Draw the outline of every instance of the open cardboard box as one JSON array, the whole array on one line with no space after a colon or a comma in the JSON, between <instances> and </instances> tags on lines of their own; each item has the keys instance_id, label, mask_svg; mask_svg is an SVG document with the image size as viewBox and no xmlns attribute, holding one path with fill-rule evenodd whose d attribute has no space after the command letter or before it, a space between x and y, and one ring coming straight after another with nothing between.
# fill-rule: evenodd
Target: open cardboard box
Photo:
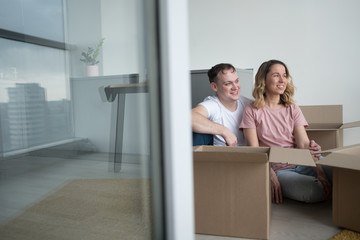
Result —
<instances>
[{"instance_id":1,"label":"open cardboard box","mask_svg":"<svg viewBox=\"0 0 360 240\"><path fill-rule=\"evenodd\" d=\"M309 138L314 140L329 154L318 163L334 167L333 170L333 224L339 226L360 232L360 149L360 145L356 145L343 147L343 129L356 127L360 127L360 121L347 123L343 124L343 112L342 105L320 105L316 106L300 106L303 113L309 124L307 131Z\"/></svg>"},{"instance_id":2,"label":"open cardboard box","mask_svg":"<svg viewBox=\"0 0 360 240\"><path fill-rule=\"evenodd\" d=\"M360 144L350 146L327 151L331 153L319 161L319 164L325 165L333 167L333 224L339 226L360 232Z\"/></svg>"},{"instance_id":3,"label":"open cardboard box","mask_svg":"<svg viewBox=\"0 0 360 240\"><path fill-rule=\"evenodd\" d=\"M323 150L333 149L343 146L343 129L355 127L360 127L360 121L348 123L343 124L343 112L342 105L315 105L313 106L300 106L301 109L309 125L307 129L307 133L309 137L309 139L314 140L321 146Z\"/></svg>"},{"instance_id":4,"label":"open cardboard box","mask_svg":"<svg viewBox=\"0 0 360 240\"><path fill-rule=\"evenodd\" d=\"M263 147L231 147L209 146L198 146L193 148L194 162L194 184L195 206L195 231L199 234L203 234L260 239L268 239L270 232L271 195L269 171L270 169L269 162L277 162L288 163L307 166L315 166L313 159L308 150L300 149L273 148Z\"/></svg>"}]
</instances>

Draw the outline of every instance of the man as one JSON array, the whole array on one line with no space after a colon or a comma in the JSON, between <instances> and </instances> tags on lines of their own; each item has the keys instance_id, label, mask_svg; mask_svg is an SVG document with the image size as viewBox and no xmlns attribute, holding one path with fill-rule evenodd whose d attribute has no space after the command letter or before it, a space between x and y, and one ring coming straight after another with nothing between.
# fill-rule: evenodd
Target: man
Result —
<instances>
[{"instance_id":1,"label":"man","mask_svg":"<svg viewBox=\"0 0 360 240\"><path fill-rule=\"evenodd\" d=\"M251 102L251 100L240 95L240 82L234 66L227 63L222 63L214 66L208 71L208 75L211 87L217 95L213 96L209 96L201 103L196 107L192 109L192 127L194 132L214 135L214 145L219 145L238 146L247 145L243 133L238 129L242 118L244 108Z\"/></svg>"},{"instance_id":2,"label":"man","mask_svg":"<svg viewBox=\"0 0 360 240\"><path fill-rule=\"evenodd\" d=\"M213 145L226 146L243 146L247 145L243 132L238 129L241 122L244 108L253 100L240 96L240 91L241 87L235 67L233 65L226 63L221 63L214 66L208 71L208 75L211 87L217 95L208 97L196 107L192 109L192 128L195 133L209 134L214 136ZM311 139L309 149L312 151L320 151L321 147Z\"/></svg>"}]
</instances>

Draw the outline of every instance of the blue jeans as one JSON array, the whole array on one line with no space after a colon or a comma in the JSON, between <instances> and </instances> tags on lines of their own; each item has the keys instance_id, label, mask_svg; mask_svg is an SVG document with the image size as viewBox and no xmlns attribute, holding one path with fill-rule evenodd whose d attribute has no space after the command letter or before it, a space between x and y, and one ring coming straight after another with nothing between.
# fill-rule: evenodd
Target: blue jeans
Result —
<instances>
[{"instance_id":1,"label":"blue jeans","mask_svg":"<svg viewBox=\"0 0 360 240\"><path fill-rule=\"evenodd\" d=\"M296 168L277 171L276 174L280 183L283 196L284 197L303 202L312 203L323 201L325 195L325 191L323 186L321 182L317 178L317 174L312 167L298 166ZM329 182L332 184L332 168L327 166L322 166L323 169Z\"/></svg>"},{"instance_id":2,"label":"blue jeans","mask_svg":"<svg viewBox=\"0 0 360 240\"><path fill-rule=\"evenodd\" d=\"M193 146L204 145L213 145L213 135L209 134L202 134L193 132Z\"/></svg>"}]
</instances>

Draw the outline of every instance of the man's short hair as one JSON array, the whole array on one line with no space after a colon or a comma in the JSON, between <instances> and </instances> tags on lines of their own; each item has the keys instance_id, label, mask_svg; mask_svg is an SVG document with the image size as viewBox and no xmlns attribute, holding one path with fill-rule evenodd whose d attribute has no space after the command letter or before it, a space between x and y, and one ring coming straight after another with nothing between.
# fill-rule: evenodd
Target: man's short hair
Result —
<instances>
[{"instance_id":1,"label":"man's short hair","mask_svg":"<svg viewBox=\"0 0 360 240\"><path fill-rule=\"evenodd\" d=\"M220 72L224 73L225 70L233 69L231 70L236 71L235 67L231 64L227 63L221 63L212 67L208 72L208 76L210 83L214 82L216 83L218 79L217 80L217 76L219 73Z\"/></svg>"}]
</instances>

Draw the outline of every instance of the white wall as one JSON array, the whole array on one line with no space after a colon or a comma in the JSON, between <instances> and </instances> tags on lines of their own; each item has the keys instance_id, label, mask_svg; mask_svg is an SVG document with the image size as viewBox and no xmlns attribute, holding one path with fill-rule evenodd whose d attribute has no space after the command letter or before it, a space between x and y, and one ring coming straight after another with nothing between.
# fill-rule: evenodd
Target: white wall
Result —
<instances>
[{"instance_id":1,"label":"white wall","mask_svg":"<svg viewBox=\"0 0 360 240\"><path fill-rule=\"evenodd\" d=\"M131 73L139 73L139 54L143 54L139 48L139 28L138 24L140 23L137 0L101 0L101 7L102 35L105 39L103 50L104 70L104 75L128 74Z\"/></svg>"},{"instance_id":2,"label":"white wall","mask_svg":"<svg viewBox=\"0 0 360 240\"><path fill-rule=\"evenodd\" d=\"M69 73L71 77L82 77L86 76L86 65L80 61L82 51L86 50L88 46L92 46L96 45L101 37L101 21L98 20L101 18L100 11L100 0L76 0L78 1L66 0L66 10L67 16L66 23L66 35L67 41L71 47L69 57L69 67L70 65ZM99 57L100 63L99 65L101 74L103 61L102 63L101 53Z\"/></svg>"},{"instance_id":3,"label":"white wall","mask_svg":"<svg viewBox=\"0 0 360 240\"><path fill-rule=\"evenodd\" d=\"M140 19L138 0L129 1L123 0L76 0L78 1L67 0L67 38L72 47L70 57L70 63L71 67L70 72L71 77L85 77L85 65L79 60L81 57L81 51L85 50L88 46L93 46L98 43L100 38L105 38L104 43L99 56L100 64L100 74L105 76L122 74L139 73L140 59L138 54L142 54L139 44L139 27Z\"/></svg>"},{"instance_id":4,"label":"white wall","mask_svg":"<svg viewBox=\"0 0 360 240\"><path fill-rule=\"evenodd\" d=\"M220 62L229 62L240 68L254 68L255 73L262 62L271 59L278 59L284 61L288 66L297 88L295 96L298 105L316 105L343 104L343 110L344 122L360 120L360 111L357 106L360 101L360 78L357 70L359 65L360 47L360 30L358 26L360 21L360 16L358 12L360 8L360 1L354 0L308 0L298 1L276 0L272 1L262 0L191 0L189 2L190 54L191 70L208 68ZM345 131L344 145L359 143L360 128Z\"/></svg>"}]
</instances>

